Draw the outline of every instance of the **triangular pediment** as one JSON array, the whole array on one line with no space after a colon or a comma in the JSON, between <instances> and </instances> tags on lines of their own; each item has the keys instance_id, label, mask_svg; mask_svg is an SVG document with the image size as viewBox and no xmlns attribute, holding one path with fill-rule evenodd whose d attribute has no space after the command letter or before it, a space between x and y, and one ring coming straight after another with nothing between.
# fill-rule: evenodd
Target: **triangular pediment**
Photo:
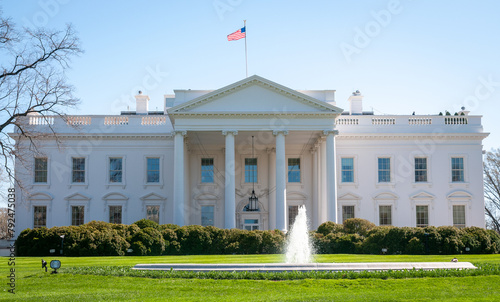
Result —
<instances>
[{"instance_id":1,"label":"triangular pediment","mask_svg":"<svg viewBox=\"0 0 500 302\"><path fill-rule=\"evenodd\" d=\"M91 197L86 195L82 193L74 193L64 198L64 199L69 201L70 200L87 201L91 199Z\"/></svg>"},{"instance_id":2,"label":"triangular pediment","mask_svg":"<svg viewBox=\"0 0 500 302\"><path fill-rule=\"evenodd\" d=\"M416 194L410 197L413 200L432 200L436 197L435 196L431 194L424 191L421 192Z\"/></svg>"},{"instance_id":3,"label":"triangular pediment","mask_svg":"<svg viewBox=\"0 0 500 302\"><path fill-rule=\"evenodd\" d=\"M155 193L150 193L146 195L139 198L143 201L149 201L166 200L167 198L163 196L159 195Z\"/></svg>"},{"instance_id":4,"label":"triangular pediment","mask_svg":"<svg viewBox=\"0 0 500 302\"><path fill-rule=\"evenodd\" d=\"M247 114L271 113L280 114L311 113L340 114L343 110L328 103L319 100L297 91L273 82L259 76L255 75L232 84L211 92L187 102L173 107L168 110L169 115L174 116L180 114L187 114L234 113L241 112Z\"/></svg>"},{"instance_id":5,"label":"triangular pediment","mask_svg":"<svg viewBox=\"0 0 500 302\"><path fill-rule=\"evenodd\" d=\"M347 193L345 194L344 194L338 197L338 200L360 200L361 198L361 197L355 194L351 193Z\"/></svg>"},{"instance_id":6,"label":"triangular pediment","mask_svg":"<svg viewBox=\"0 0 500 302\"><path fill-rule=\"evenodd\" d=\"M373 199L378 200L397 200L399 197L395 194L391 192L382 192L384 193L377 194L377 195L373 197Z\"/></svg>"}]
</instances>

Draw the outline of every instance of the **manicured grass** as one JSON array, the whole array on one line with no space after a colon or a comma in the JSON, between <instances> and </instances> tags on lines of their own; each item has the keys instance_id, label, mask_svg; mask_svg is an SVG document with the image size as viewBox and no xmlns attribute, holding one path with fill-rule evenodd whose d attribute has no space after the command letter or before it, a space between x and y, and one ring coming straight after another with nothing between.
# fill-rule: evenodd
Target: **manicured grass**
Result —
<instances>
[{"instance_id":1,"label":"manicured grass","mask_svg":"<svg viewBox=\"0 0 500 302\"><path fill-rule=\"evenodd\" d=\"M41 270L41 257L26 257L16 258L16 295L7 292L8 258L0 258L0 275L4 281L0 285L0 301L285 301L427 301L431 300L448 301L498 301L500 294L500 275L486 275L470 277L454 277L403 279L312 279L276 281L264 280L224 280L202 279L124 277L70 274L65 272L64 268L77 267L132 266L139 263L249 263L280 262L282 255L232 255L228 256L173 256L151 257L49 257L44 259L49 262L53 259L61 259L63 270L55 276ZM317 255L317 262L408 262L449 261L455 256L461 261L469 261L476 264L481 263L500 264L500 255L415 256L399 255L391 256L355 255Z\"/></svg>"}]
</instances>

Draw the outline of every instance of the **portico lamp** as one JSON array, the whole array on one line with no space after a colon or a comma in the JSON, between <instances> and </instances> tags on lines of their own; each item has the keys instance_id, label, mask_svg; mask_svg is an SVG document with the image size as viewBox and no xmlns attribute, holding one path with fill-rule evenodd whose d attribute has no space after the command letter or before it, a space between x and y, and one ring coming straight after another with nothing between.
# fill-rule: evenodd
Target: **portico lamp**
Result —
<instances>
[{"instance_id":1,"label":"portico lamp","mask_svg":"<svg viewBox=\"0 0 500 302\"><path fill-rule=\"evenodd\" d=\"M255 194L254 188L255 182L254 175L255 177L255 169L252 169L252 193L250 197L249 198L249 203L246 210L249 211L257 211L259 210L258 203L258 198ZM255 159L254 154L254 136L252 136L252 158ZM255 160L255 164L257 165L257 163Z\"/></svg>"}]
</instances>

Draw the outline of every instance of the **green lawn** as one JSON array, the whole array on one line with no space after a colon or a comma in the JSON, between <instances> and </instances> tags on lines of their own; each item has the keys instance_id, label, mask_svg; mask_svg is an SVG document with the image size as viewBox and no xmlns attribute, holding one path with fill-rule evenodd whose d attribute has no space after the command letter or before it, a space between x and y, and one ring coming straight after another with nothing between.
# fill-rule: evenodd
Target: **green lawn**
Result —
<instances>
[{"instance_id":1,"label":"green lawn","mask_svg":"<svg viewBox=\"0 0 500 302\"><path fill-rule=\"evenodd\" d=\"M464 277L397 279L380 279L330 280L312 279L279 281L257 280L223 280L191 279L122 277L67 274L62 269L60 274L54 275L41 271L41 257L24 257L16 258L16 295L7 292L8 258L2 257L0 261L0 271L2 277L0 301L7 301L285 301L428 301L432 300L447 301L498 301L500 296L500 275L491 275ZM229 256L179 256L145 257L49 257L43 258L49 262L53 259L61 259L62 267L93 266L131 266L140 263L244 263L281 262L282 255L231 255ZM403 255L391 256L355 255L317 255L317 262L346 262L449 261L455 256L411 256ZM457 255L458 261L469 261L473 263L485 263L500 264L500 255Z\"/></svg>"}]
</instances>

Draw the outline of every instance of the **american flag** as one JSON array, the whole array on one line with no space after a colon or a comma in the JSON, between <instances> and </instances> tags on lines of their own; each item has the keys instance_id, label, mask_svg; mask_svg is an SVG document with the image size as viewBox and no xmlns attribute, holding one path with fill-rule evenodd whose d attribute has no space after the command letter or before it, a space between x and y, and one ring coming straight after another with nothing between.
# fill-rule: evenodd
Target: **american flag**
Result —
<instances>
[{"instance_id":1,"label":"american flag","mask_svg":"<svg viewBox=\"0 0 500 302\"><path fill-rule=\"evenodd\" d=\"M232 41L237 40L244 38L245 38L246 34L246 27L243 27L235 32L228 35L227 34L228 41Z\"/></svg>"}]
</instances>

